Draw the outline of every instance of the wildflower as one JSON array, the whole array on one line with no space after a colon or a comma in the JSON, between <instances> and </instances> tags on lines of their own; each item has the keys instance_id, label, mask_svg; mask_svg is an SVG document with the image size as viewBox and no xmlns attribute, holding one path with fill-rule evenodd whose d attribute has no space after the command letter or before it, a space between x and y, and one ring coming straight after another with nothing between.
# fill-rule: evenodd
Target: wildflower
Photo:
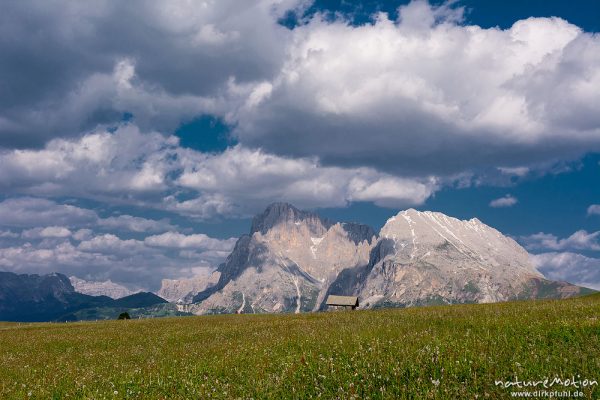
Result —
<instances>
[{"instance_id":1,"label":"wildflower","mask_svg":"<svg viewBox=\"0 0 600 400\"><path fill-rule=\"evenodd\" d=\"M439 387L440 381L439 379L435 380L432 379L431 381L433 385L437 387L438 385Z\"/></svg>"}]
</instances>

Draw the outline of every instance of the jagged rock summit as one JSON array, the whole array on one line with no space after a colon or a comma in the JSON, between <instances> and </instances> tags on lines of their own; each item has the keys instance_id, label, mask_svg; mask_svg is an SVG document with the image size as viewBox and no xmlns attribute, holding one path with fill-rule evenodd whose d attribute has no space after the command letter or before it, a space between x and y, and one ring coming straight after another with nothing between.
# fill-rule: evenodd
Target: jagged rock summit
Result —
<instances>
[{"instance_id":1,"label":"jagged rock summit","mask_svg":"<svg viewBox=\"0 0 600 400\"><path fill-rule=\"evenodd\" d=\"M503 301L524 297L535 297L534 286L545 279L530 262L529 255L518 243L476 219L464 221L435 212L420 212L410 208L389 219L381 230L379 240L371 255L368 265L344 272L331 287L331 291L345 290L359 295L366 307L389 305L400 306L445 303L479 303ZM349 279L353 276L359 279Z\"/></svg>"},{"instance_id":2,"label":"jagged rock summit","mask_svg":"<svg viewBox=\"0 0 600 400\"><path fill-rule=\"evenodd\" d=\"M239 239L227 260L218 267L219 282L195 295L188 309L196 314L219 313L297 312L321 309L327 294L357 295L361 300L361 307L404 306L451 303L492 302L523 298L552 297L567 297L579 294L581 288L567 283L546 281L530 262L528 253L514 241L476 219L464 221L434 212L420 212L413 209L406 210L389 219L378 235L367 225L334 222L307 211L302 211L287 203L274 203L254 218L250 232Z\"/></svg>"},{"instance_id":3,"label":"jagged rock summit","mask_svg":"<svg viewBox=\"0 0 600 400\"><path fill-rule=\"evenodd\" d=\"M131 295L140 291L133 291L122 285L115 283L110 280L104 281L88 281L74 276L70 276L69 279L75 291L76 292L93 296L107 296L111 298L116 299Z\"/></svg>"},{"instance_id":4,"label":"jagged rock summit","mask_svg":"<svg viewBox=\"0 0 600 400\"><path fill-rule=\"evenodd\" d=\"M292 224L297 225L303 223L309 227L316 234L320 234L323 228L327 229L334 224L330 221L321 217L314 213L300 210L288 203L279 202L269 205L263 213L256 215L253 219L250 232L250 235L259 232L264 236L270 230L278 226L283 225L288 227Z\"/></svg>"},{"instance_id":5,"label":"jagged rock summit","mask_svg":"<svg viewBox=\"0 0 600 400\"><path fill-rule=\"evenodd\" d=\"M209 287L214 286L218 281L220 274L218 271L213 272L207 271L191 278L183 279L163 279L161 283L161 288L157 291L157 295L171 302L183 304L191 303L195 295Z\"/></svg>"},{"instance_id":6,"label":"jagged rock summit","mask_svg":"<svg viewBox=\"0 0 600 400\"><path fill-rule=\"evenodd\" d=\"M276 203L271 205L261 214L254 218L250 234L242 236L236 244L231 254L219 268L220 278L216 285L198 294L194 299L195 304L191 310L196 313L229 312L274 312L307 311L319 309L329 286L343 269L366 264L376 236L372 229L364 225L335 223L310 212L302 211L287 203Z\"/></svg>"}]
</instances>

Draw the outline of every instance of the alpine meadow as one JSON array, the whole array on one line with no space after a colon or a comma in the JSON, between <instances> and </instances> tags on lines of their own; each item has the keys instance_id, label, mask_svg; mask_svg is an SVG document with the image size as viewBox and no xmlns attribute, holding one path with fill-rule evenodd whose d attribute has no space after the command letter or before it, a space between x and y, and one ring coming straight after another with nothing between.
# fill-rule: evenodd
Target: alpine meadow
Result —
<instances>
[{"instance_id":1,"label":"alpine meadow","mask_svg":"<svg viewBox=\"0 0 600 400\"><path fill-rule=\"evenodd\" d=\"M586 399L598 398L600 391L595 381L584 387L584 380L594 381L600 368L600 296L596 294L573 299L517 302L480 305L462 305L291 315L230 315L58 324L3 324L0 328L0 397L41 399L82 398L106 399L121 398L151 399L230 398L280 399L284 398L409 399L508 398L517 387L506 387L495 382L537 381L558 379L579 381L577 390L572 384L554 384L549 390L582 392Z\"/></svg>"}]
</instances>

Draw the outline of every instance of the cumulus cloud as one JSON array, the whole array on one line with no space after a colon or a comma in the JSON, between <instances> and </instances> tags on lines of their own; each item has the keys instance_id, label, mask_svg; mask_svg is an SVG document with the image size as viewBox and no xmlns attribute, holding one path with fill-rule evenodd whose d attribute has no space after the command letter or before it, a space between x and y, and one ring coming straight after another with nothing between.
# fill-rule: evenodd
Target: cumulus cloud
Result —
<instances>
[{"instance_id":1,"label":"cumulus cloud","mask_svg":"<svg viewBox=\"0 0 600 400\"><path fill-rule=\"evenodd\" d=\"M224 241L211 238L204 234L197 234L187 235L176 232L167 232L160 235L149 236L145 238L144 243L150 246L173 248L201 248L205 249L230 251L237 240L234 238Z\"/></svg>"},{"instance_id":2,"label":"cumulus cloud","mask_svg":"<svg viewBox=\"0 0 600 400\"><path fill-rule=\"evenodd\" d=\"M324 164L369 166L397 174L422 176L429 174L446 175L479 168L500 167L519 173L532 164L574 156L600 147L600 93L592 89L600 84L600 39L559 18L531 18L519 21L507 30L462 25L456 10L447 7L437 8L420 0L400 8L398 20L390 20L387 14L379 14L371 25L353 26L342 19L332 21L316 17L294 31L283 66L276 77L248 89L246 105L230 113L229 118L236 123L235 133L243 143L262 147L270 152L292 156L318 156Z\"/></svg>"},{"instance_id":3,"label":"cumulus cloud","mask_svg":"<svg viewBox=\"0 0 600 400\"><path fill-rule=\"evenodd\" d=\"M569 252L551 252L536 255L532 255L532 260L537 269L545 275L548 279L555 280L565 281L600 291L600 259L588 257L580 254Z\"/></svg>"},{"instance_id":4,"label":"cumulus cloud","mask_svg":"<svg viewBox=\"0 0 600 400\"><path fill-rule=\"evenodd\" d=\"M531 168L600 148L598 81L600 77L600 39L559 18L531 18L517 22L507 30L464 25L461 8L415 1L400 8L397 21L382 13L375 16L373 22L354 27L341 16L334 20L315 14L290 31L277 22L288 10L309 7L310 0L254 0L243 3L226 0L203 3L201 7L185 1L114 4L98 1L84 7L60 0L52 7L29 1L11 3L0 18L3 37L21 39L2 41L0 49L8 61L0 67L7 84L0 96L0 175L0 188L41 196L72 195L144 205L162 203L162 207L199 216L233 213L275 200L297 201L300 206L339 206L353 200L372 201L380 205L402 207L422 203L437 186L478 169L490 169L509 176L523 177ZM241 144L221 157L183 153L174 138L166 135L180 124L205 113L224 117ZM274 177L260 193L252 195L233 185L220 192L210 188L211 182L190 175L190 163L218 178L229 179L230 169L251 183ZM111 135L102 126L118 124L125 112L133 114L133 123ZM233 160L234 155L255 163L256 175L242 170ZM178 185L199 192L197 196L170 196L167 192ZM216 175L209 164L233 162ZM30 145L43 146L41 150L10 150ZM307 178L290 173L290 169L302 170ZM92 131L79 139L63 138ZM275 162L282 171L268 171ZM21 65L40 66L35 72ZM186 169L177 181L177 168Z\"/></svg>"},{"instance_id":5,"label":"cumulus cloud","mask_svg":"<svg viewBox=\"0 0 600 400\"><path fill-rule=\"evenodd\" d=\"M353 27L342 15L333 20L317 13L290 31L277 22L288 10L309 7L309 0L252 0L243 3L225 0L197 4L183 1L114 4L98 1L83 6L60 0L52 6L29 1L13 2L6 6L0 20L1 34L7 39L0 44L0 51L7 56L0 70L6 84L0 96L0 147L40 145L56 136L79 135L97 126L117 123L125 112L133 114L135 123L144 131L170 132L181 123L207 113L225 117L244 146L287 157L316 158L325 166L365 167L406 177L456 174L477 169L500 168L521 177L531 165L575 157L581 153L600 149L599 129L600 39L559 18L527 18L504 30L463 24L462 9L449 3L437 7L418 0L400 8L396 21L383 13L375 15L372 23ZM156 171L148 170L138 179L140 189L158 185Z\"/></svg>"},{"instance_id":6,"label":"cumulus cloud","mask_svg":"<svg viewBox=\"0 0 600 400\"><path fill-rule=\"evenodd\" d=\"M61 204L49 199L29 197L13 197L0 202L0 226L19 227L23 228L34 227L36 229L25 231L25 235L32 235L36 237L66 237L71 235L71 231L67 234L67 228L87 228L91 227L109 230L136 232L163 232L177 228L166 219L155 220L127 215L122 215L102 218L95 211L68 204ZM88 234L89 229L79 229L75 234L80 236ZM57 236L58 232L62 234Z\"/></svg>"},{"instance_id":7,"label":"cumulus cloud","mask_svg":"<svg viewBox=\"0 0 600 400\"><path fill-rule=\"evenodd\" d=\"M237 215L246 216L264 208L266 203L277 200L291 201L301 207L342 206L352 200L371 201L386 205L420 204L439 187L435 178L421 179L400 178L368 168L323 167L315 158L295 159L271 155L259 149L249 149L239 145L216 155L179 147L177 138L152 133L142 134L136 126L125 124L112 133L103 130L75 139L55 139L42 149L14 150L0 152L0 186L9 197L0 203L0 227L21 228L20 241L6 233L7 244L0 251L0 267L17 272L50 272L57 270L68 274L102 281L106 279L135 286L141 284L154 289L161 279L187 276L200 268L215 268L229 253L236 239L217 240L200 233L183 234L167 219L155 220L129 215L101 217L96 211L38 196L70 196L117 205L132 205L175 212L200 218ZM136 238L123 238L120 232L137 234Z\"/></svg>"},{"instance_id":8,"label":"cumulus cloud","mask_svg":"<svg viewBox=\"0 0 600 400\"><path fill-rule=\"evenodd\" d=\"M600 205L596 204L592 205L590 205L587 210L587 214L590 215L600 215Z\"/></svg>"},{"instance_id":9,"label":"cumulus cloud","mask_svg":"<svg viewBox=\"0 0 600 400\"><path fill-rule=\"evenodd\" d=\"M104 281L110 279L132 288L157 289L161 279L165 277L176 278L192 276L201 270L212 270L226 258L236 242L233 238L222 240L199 234L183 235L166 219L154 220L126 215L104 218L100 217L95 211L46 199L27 197L14 197L0 202L0 269L20 273L38 273L43 274L57 271L94 280ZM120 234L137 237L144 236L140 239L124 238ZM153 233L166 231L165 235L151 235Z\"/></svg>"},{"instance_id":10,"label":"cumulus cloud","mask_svg":"<svg viewBox=\"0 0 600 400\"><path fill-rule=\"evenodd\" d=\"M220 211L233 212L242 205L253 213L263 208L266 202L279 201L289 201L301 207L345 206L350 201L370 201L379 205L397 207L422 203L437 189L438 185L434 177L423 179L406 179L379 172L370 168L350 168L324 167L314 158L295 159L275 156L262 151L236 146L220 154L201 159L197 153L187 152L182 158L183 172L175 182L183 187L198 190L202 195L202 204L213 204L209 210L199 209L200 213ZM193 212L195 200L174 203L168 198L169 209L181 212Z\"/></svg>"},{"instance_id":11,"label":"cumulus cloud","mask_svg":"<svg viewBox=\"0 0 600 400\"><path fill-rule=\"evenodd\" d=\"M68 228L59 226L48 226L50 227L27 229L29 230L24 230L21 234L22 237L27 239L48 238L65 238L71 236L72 232Z\"/></svg>"},{"instance_id":12,"label":"cumulus cloud","mask_svg":"<svg viewBox=\"0 0 600 400\"><path fill-rule=\"evenodd\" d=\"M113 234L103 234L81 242L77 247L80 250L90 253L96 253L105 254L111 256L120 256L140 254L143 250L144 247L143 242L133 239L123 240Z\"/></svg>"},{"instance_id":13,"label":"cumulus cloud","mask_svg":"<svg viewBox=\"0 0 600 400\"><path fill-rule=\"evenodd\" d=\"M74 226L90 224L96 221L97 217L96 213L90 210L66 204L58 204L53 201L45 199L28 197L21 197L17 198L10 198L0 202L0 225L6 226L19 227L54 226L58 225L65 226Z\"/></svg>"},{"instance_id":14,"label":"cumulus cloud","mask_svg":"<svg viewBox=\"0 0 600 400\"><path fill-rule=\"evenodd\" d=\"M499 198L493 200L489 203L490 207L496 208L511 207L517 204L518 200L516 197L507 194L503 197Z\"/></svg>"},{"instance_id":15,"label":"cumulus cloud","mask_svg":"<svg viewBox=\"0 0 600 400\"><path fill-rule=\"evenodd\" d=\"M530 172L530 168L526 167L498 167L498 170L503 174L511 176L521 177L525 176Z\"/></svg>"},{"instance_id":16,"label":"cumulus cloud","mask_svg":"<svg viewBox=\"0 0 600 400\"><path fill-rule=\"evenodd\" d=\"M563 239L560 239L554 235L541 232L533 235L522 237L520 239L527 249L534 250L538 249L549 250L579 250L600 251L600 243L598 239L600 236L600 231L591 233L584 230L579 230L568 237Z\"/></svg>"},{"instance_id":17,"label":"cumulus cloud","mask_svg":"<svg viewBox=\"0 0 600 400\"><path fill-rule=\"evenodd\" d=\"M73 234L65 227L47 227L23 230L20 241L16 241L14 235L9 235L13 242L9 245L0 246L0 269L19 273L38 273L42 274L59 271L69 275L84 276L88 279L103 281L109 279L126 285L131 288L141 288L147 290L157 290L162 278L190 277L202 270L213 270L229 253L235 243L235 239L218 240L204 235L191 235L187 236L173 232L169 233L175 236L164 246L156 246L151 235L150 240L124 239L112 233L95 234L90 230ZM176 250L180 248L189 248L194 250L183 253Z\"/></svg>"},{"instance_id":18,"label":"cumulus cloud","mask_svg":"<svg viewBox=\"0 0 600 400\"><path fill-rule=\"evenodd\" d=\"M93 231L91 229L83 228L85 229L80 229L75 232L72 236L75 240L80 241L82 241L90 239L93 235Z\"/></svg>"},{"instance_id":19,"label":"cumulus cloud","mask_svg":"<svg viewBox=\"0 0 600 400\"><path fill-rule=\"evenodd\" d=\"M124 230L134 232L157 232L171 230L176 228L167 219L155 220L145 219L147 218L136 217L129 215L120 215L115 217L101 218L98 219L97 224L99 226L111 229Z\"/></svg>"},{"instance_id":20,"label":"cumulus cloud","mask_svg":"<svg viewBox=\"0 0 600 400\"><path fill-rule=\"evenodd\" d=\"M286 11L302 5L302 0L250 0L243 3L231 0L210 1L199 3L184 1L132 1L120 4L94 0L84 5L62 0L46 3L25 0L6 4L0 17L0 35L5 39L0 44L0 52L5 56L0 71L4 83L0 99L0 147L39 145L56 135L77 135L98 125L117 122L125 112L133 113L137 123L146 130L168 130L201 113L224 112L220 105L223 90L232 76L239 83L251 82L269 78L280 67L290 32L276 22Z\"/></svg>"},{"instance_id":21,"label":"cumulus cloud","mask_svg":"<svg viewBox=\"0 0 600 400\"><path fill-rule=\"evenodd\" d=\"M409 179L395 176L366 167L348 168L322 166L316 158L291 158L272 155L258 149L250 149L239 145L217 154L200 152L180 147L176 137L151 133L143 134L135 125L125 124L112 133L102 130L84 136L78 139L55 139L39 150L13 150L0 153L0 188L9 193L42 196L72 196L119 204L131 204L162 209L207 219L216 215L252 215L272 201L289 201L301 207L345 206L350 201L371 201L380 205L398 207L422 204L440 185L434 177ZM132 217L121 216L98 220L98 225L110 227L122 226L134 231L146 230L163 231L171 229L166 221L150 221ZM72 218L73 206L63 206L46 220L59 225L62 213ZM16 215L8 216L9 220L21 215L17 203L6 208L9 214L16 209ZM83 218L95 220L93 213L75 210ZM27 218L35 218L30 206Z\"/></svg>"},{"instance_id":22,"label":"cumulus cloud","mask_svg":"<svg viewBox=\"0 0 600 400\"><path fill-rule=\"evenodd\" d=\"M11 239L20 237L18 236L20 235L16 233L9 230L0 230L0 238L11 238Z\"/></svg>"},{"instance_id":23,"label":"cumulus cloud","mask_svg":"<svg viewBox=\"0 0 600 400\"><path fill-rule=\"evenodd\" d=\"M13 150L0 153L0 187L20 193L26 193L39 195L92 194L98 191L104 194L112 193L113 198L143 194L149 196L166 188L164 181L166 172L171 162L169 150L177 145L177 138L165 138L157 133L144 135L136 127L129 125L119 129L114 135L104 130L75 140L55 139L50 142L42 150Z\"/></svg>"}]
</instances>

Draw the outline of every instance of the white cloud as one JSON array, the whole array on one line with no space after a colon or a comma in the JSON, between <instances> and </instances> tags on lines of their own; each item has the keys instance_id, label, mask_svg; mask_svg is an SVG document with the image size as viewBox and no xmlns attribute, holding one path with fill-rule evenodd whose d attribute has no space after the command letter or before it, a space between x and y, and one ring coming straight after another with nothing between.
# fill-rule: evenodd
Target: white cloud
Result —
<instances>
[{"instance_id":1,"label":"white cloud","mask_svg":"<svg viewBox=\"0 0 600 400\"><path fill-rule=\"evenodd\" d=\"M231 76L239 82L250 82L270 77L280 66L291 32L276 22L286 10L300 6L305 0L250 0L243 3L231 0L208 1L200 3L185 1L131 1L120 4L94 0L83 7L68 1L60 0L51 5L28 1L7 4L0 18L1 34L7 39L0 44L0 53L11 54L15 61L3 63L0 70L6 84L0 96L0 106L9 103L0 116L0 145L36 146L56 135L77 135L98 125L118 122L125 112L133 113L137 124L145 130L172 130L181 123L203 113L223 112L221 96ZM23 64L39 66L35 71L22 68ZM34 32L45 32L41 37Z\"/></svg>"},{"instance_id":2,"label":"white cloud","mask_svg":"<svg viewBox=\"0 0 600 400\"><path fill-rule=\"evenodd\" d=\"M58 8L24 1L11 4L11 23L0 23L5 37L22 39L11 48L39 66L52 53L53 67L43 71L41 83L17 66L8 65L1 72L12 86L7 100L0 95L0 139L6 148L0 152L0 188L7 193L60 197L66 195L166 209L203 218L219 215L248 215L274 200L292 201L302 207L342 206L355 199L398 208L420 204L445 182L485 170L520 178L537 166L600 148L600 93L595 89L600 81L600 39L559 18L534 18L518 21L508 29L463 25L462 10L449 3L437 7L418 0L400 8L398 21L379 13L372 23L354 27L341 17L332 21L318 14L291 31L276 22L289 9L308 7L309 0L254 0L243 4L225 0L197 5L187 2L151 2L142 7L135 1L117 5L98 1L85 10L69 2ZM175 138L161 136L204 112L224 117L231 124L241 144L219 156L180 149ZM25 27L30 17L44 34L44 46L36 51L22 44L39 43ZM133 122L112 134L101 127L118 123L125 112L134 114ZM46 142L42 150L10 150L15 146L25 147ZM46 139L80 134L92 132L77 139ZM79 49L76 59L67 49Z\"/></svg>"},{"instance_id":3,"label":"white cloud","mask_svg":"<svg viewBox=\"0 0 600 400\"><path fill-rule=\"evenodd\" d=\"M0 202L0 225L18 227L55 226L69 226L84 225L92 223L96 220L97 216L93 211L66 204L58 204L50 200L38 198L24 197L19 198L10 198Z\"/></svg>"},{"instance_id":4,"label":"white cloud","mask_svg":"<svg viewBox=\"0 0 600 400\"><path fill-rule=\"evenodd\" d=\"M38 273L42 274L58 271L70 275L83 276L89 279L104 281L108 279L134 287L142 287L146 289L157 289L162 278L190 277L199 269L213 269L226 258L235 243L236 238L221 240L202 234L183 235L166 219L154 220L126 215L104 218L99 217L95 211L68 204L60 204L52 200L29 197L13 197L0 202L0 269L20 273ZM164 235L147 235L153 233L166 231ZM190 250L181 254L180 249Z\"/></svg>"},{"instance_id":5,"label":"white cloud","mask_svg":"<svg viewBox=\"0 0 600 400\"><path fill-rule=\"evenodd\" d=\"M344 206L352 200L371 201L380 205L398 207L423 203L438 187L435 178L419 179L400 178L381 173L369 168L342 168L321 166L317 160L308 158L296 159L274 156L259 150L250 150L239 145L220 154L211 156L201 160L197 153L188 152L182 157L184 169L176 183L184 187L198 190L205 195L209 203L219 203L214 208L232 211L242 203L253 213L263 208L265 204L274 201L289 201L300 207ZM183 207L194 204L192 201L175 204L171 209L183 212Z\"/></svg>"},{"instance_id":6,"label":"white cloud","mask_svg":"<svg viewBox=\"0 0 600 400\"><path fill-rule=\"evenodd\" d=\"M245 145L261 146L268 152L296 157L317 156L325 165L368 166L406 176L448 175L476 169L496 167L520 173L532 165L600 149L600 92L591 89L600 85L600 39L559 18L534 18L518 21L508 30L461 25L459 11L429 6L426 2L416 1L401 9L399 21L391 21L386 14L379 14L373 24L353 26L342 20L330 21L316 17L304 26L294 29L283 66L276 77L256 84L269 90L227 115L236 125L235 133ZM256 90L248 85L245 96L251 99Z\"/></svg>"},{"instance_id":7,"label":"white cloud","mask_svg":"<svg viewBox=\"0 0 600 400\"><path fill-rule=\"evenodd\" d=\"M9 230L0 230L0 238L7 238L11 239L18 238L20 235L16 233Z\"/></svg>"},{"instance_id":8,"label":"white cloud","mask_svg":"<svg viewBox=\"0 0 600 400\"><path fill-rule=\"evenodd\" d=\"M532 260L537 269L541 272L549 279L554 280L565 281L600 291L600 259L583 256L584 255L568 252L552 252L535 255L532 255Z\"/></svg>"},{"instance_id":9,"label":"white cloud","mask_svg":"<svg viewBox=\"0 0 600 400\"><path fill-rule=\"evenodd\" d=\"M581 153L600 149L600 92L600 39L559 18L533 18L517 21L509 29L487 28L464 24L462 9L448 3L436 7L418 0L400 8L398 20L390 20L386 14L377 14L373 23L353 27L341 16L332 21L318 14L291 31L277 23L287 10L310 6L307 0L256 0L240 3L226 0L198 4L184 1L171 3L134 1L115 4L98 1L83 7L64 1L53 7L30 1L12 2L0 19L3 36L10 39L0 44L0 50L39 67L34 77L18 63L6 62L0 69L8 86L0 97L0 145L7 147L39 145L54 137L75 135L118 122L127 111L143 132L171 132L178 126L205 112L227 118L244 148L262 148L265 153L296 158L316 158L323 166L369 168L405 178L445 176L493 167L519 176L534 165L577 157ZM62 173L71 174L69 161L46 154L37 167L31 164L33 153L12 154L13 162L30 162L30 179L39 180L37 192L59 190L44 178L60 179ZM163 170L151 163L139 167L137 175L119 176L112 188L146 191L165 189ZM35 32L46 32L41 39Z\"/></svg>"},{"instance_id":10,"label":"white cloud","mask_svg":"<svg viewBox=\"0 0 600 400\"><path fill-rule=\"evenodd\" d=\"M148 241L133 239L124 239L114 234L95 234L90 230L81 230L67 237L66 233L71 231L63 227L49 227L24 230L19 243L13 242L5 247L0 247L0 269L19 273L38 273L43 274L58 271L69 275L84 276L88 279L103 281L108 279L128 286L152 290L158 289L162 278L190 277L200 269L213 270L229 253L235 243L235 239L220 240L200 234L186 236L176 232L169 232L168 234L148 237ZM181 248L188 249L184 253L177 251ZM18 239L10 235L11 239Z\"/></svg>"},{"instance_id":11,"label":"white cloud","mask_svg":"<svg viewBox=\"0 0 600 400\"><path fill-rule=\"evenodd\" d=\"M166 219L158 220L152 220L144 218L127 215L120 215L115 217L101 218L97 221L98 226L110 229L121 229L133 232L157 232L171 230L176 228Z\"/></svg>"},{"instance_id":12,"label":"white cloud","mask_svg":"<svg viewBox=\"0 0 600 400\"><path fill-rule=\"evenodd\" d=\"M75 140L55 139L42 150L21 150L7 151L0 155L0 187L15 194L30 194L38 196L72 196L119 204L126 204L163 209L203 218L209 218L218 215L252 215L272 201L289 201L301 207L345 206L350 200L370 201L383 206L401 207L421 204L440 187L436 177L418 178L403 178L380 172L371 168L347 168L322 166L316 158L292 158L275 156L258 149L249 149L239 145L218 154L200 152L180 147L176 137L165 137L156 133L142 134L134 125L124 125L112 133L100 130ZM129 216L122 216L96 220L98 225L113 228L120 226L133 231L164 231L172 229L167 221L151 221ZM187 193L186 200L179 200L178 193ZM95 219L94 213L86 212L87 219Z\"/></svg>"},{"instance_id":13,"label":"white cloud","mask_svg":"<svg viewBox=\"0 0 600 400\"><path fill-rule=\"evenodd\" d=\"M506 175L513 176L521 177L525 176L530 172L530 168L526 167L499 167L498 169L501 173Z\"/></svg>"},{"instance_id":14,"label":"white cloud","mask_svg":"<svg viewBox=\"0 0 600 400\"><path fill-rule=\"evenodd\" d=\"M91 227L112 230L136 232L163 232L177 228L166 219L154 220L128 215L121 215L102 219L95 211L68 204L61 204L48 199L28 197L14 197L0 202L0 226L23 227L21 228L35 227L35 229L27 231L26 235L35 235L29 237L50 237L45 235L56 234L56 230L65 229L63 237L70 236L66 232L67 228L87 228ZM79 235L86 235L87 229L77 231Z\"/></svg>"},{"instance_id":15,"label":"white cloud","mask_svg":"<svg viewBox=\"0 0 600 400\"><path fill-rule=\"evenodd\" d=\"M95 211L67 204L60 204L52 200L29 197L14 197L0 202L0 269L19 273L48 273L56 271L102 281L109 279L134 287L143 287L147 289L157 289L163 277L177 278L183 276L190 276L199 269L214 269L229 253L236 239L219 240L200 234L184 235L176 231L176 227L167 220L154 220L126 215L104 218L99 217ZM149 246L143 239L121 238L119 234L138 237L145 233L165 231L177 238L183 238L183 245L171 247ZM193 250L188 254L180 254L175 247L189 247Z\"/></svg>"},{"instance_id":16,"label":"white cloud","mask_svg":"<svg viewBox=\"0 0 600 400\"><path fill-rule=\"evenodd\" d=\"M496 208L511 207L517 204L518 200L516 197L507 194L503 197L499 198L493 200L489 203L490 207Z\"/></svg>"},{"instance_id":17,"label":"white cloud","mask_svg":"<svg viewBox=\"0 0 600 400\"><path fill-rule=\"evenodd\" d=\"M176 232L167 232L162 234L146 237L144 243L150 246L158 247L179 248L191 248L211 250L231 251L237 239L233 238L224 241L208 237L206 234L198 234L186 235Z\"/></svg>"},{"instance_id":18,"label":"white cloud","mask_svg":"<svg viewBox=\"0 0 600 400\"><path fill-rule=\"evenodd\" d=\"M56 195L90 193L98 192L116 197L148 196L166 189L165 175L171 168L173 162L170 158L177 146L177 139L173 137L166 138L156 133L144 135L135 126L125 125L113 134L103 130L75 140L54 139L43 150L16 150L0 153L0 186L18 192L39 195Z\"/></svg>"},{"instance_id":19,"label":"white cloud","mask_svg":"<svg viewBox=\"0 0 600 400\"><path fill-rule=\"evenodd\" d=\"M600 236L600 231L591 233L584 230L579 230L568 237L563 239L558 239L555 235L543 233L542 232L528 236L522 237L520 239L527 249L536 250L534 249L555 250L579 250L600 251L600 243L598 239Z\"/></svg>"},{"instance_id":20,"label":"white cloud","mask_svg":"<svg viewBox=\"0 0 600 400\"><path fill-rule=\"evenodd\" d=\"M59 226L50 226L48 227L40 228L36 228L25 230L21 233L21 236L26 239L51 238L63 238L69 237L73 234L68 228Z\"/></svg>"},{"instance_id":21,"label":"white cloud","mask_svg":"<svg viewBox=\"0 0 600 400\"><path fill-rule=\"evenodd\" d=\"M598 204L593 204L595 205L590 205L587 210L587 214L590 215L600 215L600 205Z\"/></svg>"},{"instance_id":22,"label":"white cloud","mask_svg":"<svg viewBox=\"0 0 600 400\"><path fill-rule=\"evenodd\" d=\"M77 246L78 250L90 253L97 253L109 255L130 255L139 254L144 251L144 245L142 241L131 239L123 240L113 234L103 234L94 237L88 240L83 241Z\"/></svg>"},{"instance_id":23,"label":"white cloud","mask_svg":"<svg viewBox=\"0 0 600 400\"><path fill-rule=\"evenodd\" d=\"M72 236L74 240L80 241L89 240L93 236L93 232L91 229L83 228L85 229L80 229L75 232Z\"/></svg>"},{"instance_id":24,"label":"white cloud","mask_svg":"<svg viewBox=\"0 0 600 400\"><path fill-rule=\"evenodd\" d=\"M354 201L371 201L380 206L399 207L406 204L419 204L425 202L438 187L436 178L431 177L427 180L415 180L400 178L385 174L378 174L364 170L363 176L357 174L354 178L350 180L348 188L348 199Z\"/></svg>"}]
</instances>

